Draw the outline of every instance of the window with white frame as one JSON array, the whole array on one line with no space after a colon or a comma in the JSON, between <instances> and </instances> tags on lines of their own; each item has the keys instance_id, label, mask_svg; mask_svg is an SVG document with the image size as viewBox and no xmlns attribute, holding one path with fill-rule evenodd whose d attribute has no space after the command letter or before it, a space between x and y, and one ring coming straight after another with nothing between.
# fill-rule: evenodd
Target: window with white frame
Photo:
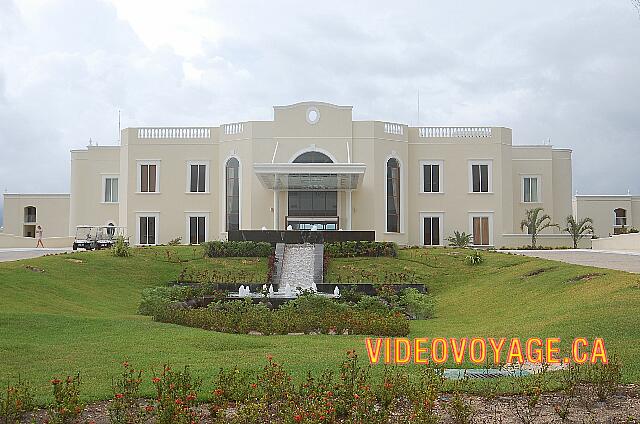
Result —
<instances>
[{"instance_id":1,"label":"window with white frame","mask_svg":"<svg viewBox=\"0 0 640 424\"><path fill-rule=\"evenodd\" d=\"M420 215L421 223L420 221L421 235L421 244L427 246L442 246L443 220L443 213L421 213Z\"/></svg>"},{"instance_id":2,"label":"window with white frame","mask_svg":"<svg viewBox=\"0 0 640 424\"><path fill-rule=\"evenodd\" d=\"M103 191L104 195L103 198L103 202L108 203L118 203L118 177L110 176L105 176L103 179Z\"/></svg>"},{"instance_id":3,"label":"window with white frame","mask_svg":"<svg viewBox=\"0 0 640 424\"><path fill-rule=\"evenodd\" d=\"M540 202L540 191L539 176L522 176L522 194L523 192L522 201L525 203L535 203Z\"/></svg>"},{"instance_id":4,"label":"window with white frame","mask_svg":"<svg viewBox=\"0 0 640 424\"><path fill-rule=\"evenodd\" d=\"M155 193L159 192L159 161L138 161L138 183L137 185L139 193Z\"/></svg>"},{"instance_id":5,"label":"window with white frame","mask_svg":"<svg viewBox=\"0 0 640 424\"><path fill-rule=\"evenodd\" d=\"M209 181L208 162L199 162L191 161L187 163L188 179L188 192L195 193L205 193L209 191Z\"/></svg>"},{"instance_id":6,"label":"window with white frame","mask_svg":"<svg viewBox=\"0 0 640 424\"><path fill-rule=\"evenodd\" d=\"M443 193L442 185L443 165L443 161L420 161L421 183L422 193Z\"/></svg>"},{"instance_id":7,"label":"window with white frame","mask_svg":"<svg viewBox=\"0 0 640 424\"><path fill-rule=\"evenodd\" d=\"M478 246L487 246L492 245L492 231L493 229L492 214L473 213L475 214L470 214L470 230L472 237L472 244Z\"/></svg>"},{"instance_id":8,"label":"window with white frame","mask_svg":"<svg viewBox=\"0 0 640 424\"><path fill-rule=\"evenodd\" d=\"M626 210L623 208L616 208L614 211L615 220L614 225L619 227L626 226L627 224L627 217Z\"/></svg>"},{"instance_id":9,"label":"window with white frame","mask_svg":"<svg viewBox=\"0 0 640 424\"><path fill-rule=\"evenodd\" d=\"M137 244L142 245L156 245L158 242L158 237L159 213L139 213L137 216L137 220L136 224L137 228Z\"/></svg>"},{"instance_id":10,"label":"window with white frame","mask_svg":"<svg viewBox=\"0 0 640 424\"><path fill-rule=\"evenodd\" d=\"M208 214L200 213L187 214L187 230L188 240L189 244L197 245L202 243L206 241L207 237L208 229Z\"/></svg>"},{"instance_id":11,"label":"window with white frame","mask_svg":"<svg viewBox=\"0 0 640 424\"><path fill-rule=\"evenodd\" d=\"M492 161L488 160L489 161L469 161L469 191L475 193L492 193Z\"/></svg>"}]
</instances>

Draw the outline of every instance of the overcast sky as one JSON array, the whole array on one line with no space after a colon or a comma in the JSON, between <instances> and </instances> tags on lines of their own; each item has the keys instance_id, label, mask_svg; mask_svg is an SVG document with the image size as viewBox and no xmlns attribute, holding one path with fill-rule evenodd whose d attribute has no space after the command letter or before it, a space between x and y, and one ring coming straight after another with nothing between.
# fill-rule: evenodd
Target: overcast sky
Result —
<instances>
[{"instance_id":1,"label":"overcast sky","mask_svg":"<svg viewBox=\"0 0 640 424\"><path fill-rule=\"evenodd\" d=\"M513 144L539 144L550 138L554 146L573 149L574 189L582 193L640 193L638 162L640 155L640 16L630 0L444 1L302 1L106 0L0 0L0 190L11 192L65 192L69 190L69 149L85 147L90 137L101 145L117 143L117 109L122 110L122 127L150 125L218 125L225 122L272 119L272 105L314 100L354 106L354 120L376 119L423 125L507 126L513 128ZM418 90L421 98L419 118L416 107Z\"/></svg>"}]
</instances>

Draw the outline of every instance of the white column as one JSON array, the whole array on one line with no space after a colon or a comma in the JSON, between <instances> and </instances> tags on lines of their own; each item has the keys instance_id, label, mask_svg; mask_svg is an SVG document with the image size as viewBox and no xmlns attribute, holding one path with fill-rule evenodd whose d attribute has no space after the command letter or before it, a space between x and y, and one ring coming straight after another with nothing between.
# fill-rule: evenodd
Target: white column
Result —
<instances>
[{"instance_id":1,"label":"white column","mask_svg":"<svg viewBox=\"0 0 640 424\"><path fill-rule=\"evenodd\" d=\"M278 230L279 228L279 192L278 190L274 190L274 201L273 212L274 210L273 226L274 230Z\"/></svg>"},{"instance_id":2,"label":"white column","mask_svg":"<svg viewBox=\"0 0 640 424\"><path fill-rule=\"evenodd\" d=\"M346 206L347 212L345 229L349 231L350 230L352 230L352 194L351 190L347 190L345 193L346 197Z\"/></svg>"}]
</instances>

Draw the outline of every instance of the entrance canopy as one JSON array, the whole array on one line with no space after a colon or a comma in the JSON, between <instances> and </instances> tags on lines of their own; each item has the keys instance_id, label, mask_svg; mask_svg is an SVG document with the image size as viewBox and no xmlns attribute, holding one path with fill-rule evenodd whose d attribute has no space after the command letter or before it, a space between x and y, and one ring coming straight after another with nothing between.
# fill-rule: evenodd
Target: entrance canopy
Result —
<instances>
[{"instance_id":1,"label":"entrance canopy","mask_svg":"<svg viewBox=\"0 0 640 424\"><path fill-rule=\"evenodd\" d=\"M296 191L332 191L355 190L360 186L366 169L366 164L338 163L286 163L282 164L266 163L254 164L254 172L265 188L273 190Z\"/></svg>"}]
</instances>

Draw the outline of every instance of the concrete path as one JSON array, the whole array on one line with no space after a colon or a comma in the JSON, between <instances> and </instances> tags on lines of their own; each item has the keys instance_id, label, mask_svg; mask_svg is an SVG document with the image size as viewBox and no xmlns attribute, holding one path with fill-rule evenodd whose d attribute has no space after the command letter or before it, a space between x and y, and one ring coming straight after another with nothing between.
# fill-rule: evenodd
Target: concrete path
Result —
<instances>
[{"instance_id":1,"label":"concrete path","mask_svg":"<svg viewBox=\"0 0 640 424\"><path fill-rule=\"evenodd\" d=\"M506 252L552 260L560 261L573 264L590 266L625 271L635 273L640 273L640 252L624 251L612 251L581 249L572 249L568 250L506 250Z\"/></svg>"},{"instance_id":2,"label":"concrete path","mask_svg":"<svg viewBox=\"0 0 640 424\"><path fill-rule=\"evenodd\" d=\"M13 261L23 259L33 258L43 256L49 254L55 254L65 252L69 252L73 250L69 248L2 248L0 251L0 262Z\"/></svg>"}]
</instances>

